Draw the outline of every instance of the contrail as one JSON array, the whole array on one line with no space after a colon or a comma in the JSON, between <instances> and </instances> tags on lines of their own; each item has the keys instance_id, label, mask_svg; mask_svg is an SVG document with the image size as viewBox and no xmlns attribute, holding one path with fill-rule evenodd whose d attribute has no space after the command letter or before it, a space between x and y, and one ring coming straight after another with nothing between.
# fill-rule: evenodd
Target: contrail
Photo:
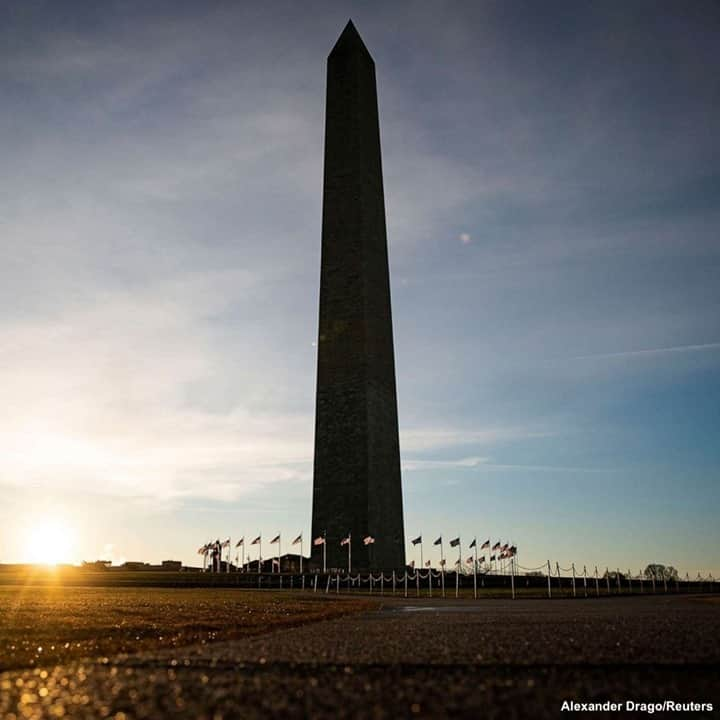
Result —
<instances>
[{"instance_id":1,"label":"contrail","mask_svg":"<svg viewBox=\"0 0 720 720\"><path fill-rule=\"evenodd\" d=\"M712 343L666 347L662 348L648 349L608 353L577 356L571 359L577 360L581 360L603 358L611 358L635 356L667 353L688 352L717 349L720 348L720 341Z\"/></svg>"}]
</instances>

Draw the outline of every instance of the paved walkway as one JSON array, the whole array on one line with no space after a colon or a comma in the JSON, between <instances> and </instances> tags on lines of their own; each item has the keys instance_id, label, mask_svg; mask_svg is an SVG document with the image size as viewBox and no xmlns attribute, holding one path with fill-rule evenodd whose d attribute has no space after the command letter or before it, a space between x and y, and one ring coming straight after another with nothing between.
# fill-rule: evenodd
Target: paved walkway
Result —
<instances>
[{"instance_id":1,"label":"paved walkway","mask_svg":"<svg viewBox=\"0 0 720 720\"><path fill-rule=\"evenodd\" d=\"M132 718L341 718L532 718L559 717L562 701L638 701L689 700L714 703L714 714L695 713L693 717L719 716L720 599L669 596L568 600L488 600L480 601L388 599L380 610L234 642L119 658L103 663L86 662L50 669L44 678L40 669L0 675L0 717Z\"/></svg>"}]
</instances>

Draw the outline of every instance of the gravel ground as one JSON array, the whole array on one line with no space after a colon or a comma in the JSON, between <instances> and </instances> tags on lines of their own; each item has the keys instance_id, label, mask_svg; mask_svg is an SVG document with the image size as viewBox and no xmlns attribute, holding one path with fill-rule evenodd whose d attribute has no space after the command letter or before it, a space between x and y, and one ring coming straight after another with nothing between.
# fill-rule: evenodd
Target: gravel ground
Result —
<instances>
[{"instance_id":1,"label":"gravel ground","mask_svg":"<svg viewBox=\"0 0 720 720\"><path fill-rule=\"evenodd\" d=\"M269 717L352 718L444 717L479 718L542 718L559 716L562 701L684 701L712 702L716 712L693 712L693 717L717 717L720 706L719 664L720 605L715 598L637 597L584 600L446 601L387 599L379 610L230 642L140 653L99 663L77 662L52 668L10 672L0 676L0 714L5 718L60 717L129 719L176 717L213 719Z\"/></svg>"}]
</instances>

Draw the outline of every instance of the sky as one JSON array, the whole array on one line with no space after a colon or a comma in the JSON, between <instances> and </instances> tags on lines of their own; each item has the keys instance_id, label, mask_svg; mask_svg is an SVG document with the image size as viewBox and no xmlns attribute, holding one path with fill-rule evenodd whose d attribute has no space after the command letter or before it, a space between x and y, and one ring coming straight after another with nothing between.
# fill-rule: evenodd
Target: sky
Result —
<instances>
[{"instance_id":1,"label":"sky","mask_svg":"<svg viewBox=\"0 0 720 720\"><path fill-rule=\"evenodd\" d=\"M638 570L653 561L674 565L684 574L720 574L720 91L720 7L714 2L486 2L460 3L141 1L69 2L0 0L0 252L0 563L47 559L201 563L196 549L210 539L282 535L285 545L301 531L309 546L319 281L326 56L350 17L376 60L392 292L406 535L424 537L425 558L436 560L435 537L510 541L518 546L518 564L530 568L547 562Z\"/></svg>"}]
</instances>

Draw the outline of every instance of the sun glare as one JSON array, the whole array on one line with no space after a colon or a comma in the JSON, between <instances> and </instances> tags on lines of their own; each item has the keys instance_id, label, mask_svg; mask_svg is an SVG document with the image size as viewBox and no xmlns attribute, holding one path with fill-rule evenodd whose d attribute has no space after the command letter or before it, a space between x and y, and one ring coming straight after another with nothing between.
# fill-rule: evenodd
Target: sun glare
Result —
<instances>
[{"instance_id":1,"label":"sun glare","mask_svg":"<svg viewBox=\"0 0 720 720\"><path fill-rule=\"evenodd\" d=\"M29 528L26 533L25 550L27 561L39 564L56 565L60 563L67 563L72 562L72 553L75 542L75 532L65 522L55 519L49 519L38 523Z\"/></svg>"}]
</instances>

